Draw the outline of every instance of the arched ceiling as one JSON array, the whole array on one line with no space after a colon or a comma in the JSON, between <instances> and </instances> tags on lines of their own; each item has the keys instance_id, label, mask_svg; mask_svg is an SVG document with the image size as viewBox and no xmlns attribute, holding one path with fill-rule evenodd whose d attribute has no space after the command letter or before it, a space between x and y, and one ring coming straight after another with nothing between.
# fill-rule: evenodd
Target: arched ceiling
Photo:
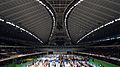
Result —
<instances>
[{"instance_id":1,"label":"arched ceiling","mask_svg":"<svg viewBox=\"0 0 120 67\"><path fill-rule=\"evenodd\" d=\"M71 12L69 15L69 17L67 19L68 31L70 35L73 42L74 43L76 43L85 38L83 37L85 36L89 33L94 30L99 29L99 27L108 23L111 21L113 21L115 19L120 17L120 1L118 0L83 0L82 2L75 6L75 7Z\"/></svg>"},{"instance_id":2,"label":"arched ceiling","mask_svg":"<svg viewBox=\"0 0 120 67\"><path fill-rule=\"evenodd\" d=\"M5 19L6 20L11 22L29 31L33 34L37 36L39 38L45 43L47 43L49 38L52 31L53 23L53 19L51 14L48 9L48 7L46 8L44 4L41 4L41 2L34 0L0 0L0 16L4 17Z\"/></svg>"},{"instance_id":3,"label":"arched ceiling","mask_svg":"<svg viewBox=\"0 0 120 67\"><path fill-rule=\"evenodd\" d=\"M120 38L120 30L117 29L120 29L120 19L119 21L115 21L114 23L107 26L103 28L102 28L99 30L95 32L94 32L88 36L87 36L83 39L81 40L82 44L84 42L95 42L106 41L118 39Z\"/></svg>"},{"instance_id":4,"label":"arched ceiling","mask_svg":"<svg viewBox=\"0 0 120 67\"><path fill-rule=\"evenodd\" d=\"M71 40L75 44L80 42L85 38L89 36L90 36L94 31L96 35L100 33L98 33L96 31L108 25L113 23L113 20L118 20L116 19L120 18L120 1L118 0L0 0L0 20L1 18L1 17L6 21L10 22L26 30L29 31L30 34L33 34L33 38L34 37L44 43L48 43L52 36L55 30L55 33L61 34L61 32L65 32L61 35L68 33L62 38L69 38L64 40ZM57 28L62 28L60 29L56 31ZM59 35L58 36L54 35L57 37L61 37ZM87 39L85 39L84 42L87 41ZM99 35L100 36L103 34ZM69 42L71 41L67 41Z\"/></svg>"},{"instance_id":5,"label":"arched ceiling","mask_svg":"<svg viewBox=\"0 0 120 67\"><path fill-rule=\"evenodd\" d=\"M37 46L42 45L42 43L34 37L31 35L29 34L31 33L26 33L23 29L22 31L22 27L21 29L9 24L8 23L8 22L1 20L0 21L0 46L5 46L3 45L9 46L7 45L12 46L32 46L33 44L37 44L33 46Z\"/></svg>"}]
</instances>

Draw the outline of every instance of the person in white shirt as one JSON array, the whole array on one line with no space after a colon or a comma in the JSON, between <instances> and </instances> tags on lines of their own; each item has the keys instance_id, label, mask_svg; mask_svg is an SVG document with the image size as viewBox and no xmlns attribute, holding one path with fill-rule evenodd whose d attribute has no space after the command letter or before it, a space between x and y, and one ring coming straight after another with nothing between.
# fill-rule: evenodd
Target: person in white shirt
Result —
<instances>
[{"instance_id":1,"label":"person in white shirt","mask_svg":"<svg viewBox=\"0 0 120 67\"><path fill-rule=\"evenodd\" d=\"M65 67L71 67L70 63L66 62L65 65Z\"/></svg>"},{"instance_id":2,"label":"person in white shirt","mask_svg":"<svg viewBox=\"0 0 120 67\"><path fill-rule=\"evenodd\" d=\"M52 63L52 67L56 67L56 62L54 60Z\"/></svg>"}]
</instances>

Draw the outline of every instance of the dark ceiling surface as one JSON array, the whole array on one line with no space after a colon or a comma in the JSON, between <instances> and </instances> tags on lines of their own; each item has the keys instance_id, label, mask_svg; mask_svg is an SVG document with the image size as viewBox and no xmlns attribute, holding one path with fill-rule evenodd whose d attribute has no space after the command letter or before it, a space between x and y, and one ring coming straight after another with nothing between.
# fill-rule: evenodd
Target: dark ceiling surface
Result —
<instances>
[{"instance_id":1,"label":"dark ceiling surface","mask_svg":"<svg viewBox=\"0 0 120 67\"><path fill-rule=\"evenodd\" d=\"M72 11L69 16L68 20L67 24L68 22L68 28L72 41L75 43L80 39L93 30L107 23L108 23L116 18L119 18L120 16L120 1L118 0L84 0L84 1L78 4Z\"/></svg>"},{"instance_id":2,"label":"dark ceiling surface","mask_svg":"<svg viewBox=\"0 0 120 67\"><path fill-rule=\"evenodd\" d=\"M5 37L10 39L10 38L22 40L31 41L35 42L39 42L39 41L29 35L25 32L21 31L21 30L10 25L5 23L6 22L1 22L0 20L0 36L1 38L5 38ZM22 37L23 36L25 37Z\"/></svg>"},{"instance_id":3,"label":"dark ceiling surface","mask_svg":"<svg viewBox=\"0 0 120 67\"><path fill-rule=\"evenodd\" d=\"M45 44L47 44L50 40L54 33L57 32L58 32L59 35L59 31L64 31L62 32L67 33L68 39L74 44L76 44L80 42L85 42L99 39L111 36L118 35L119 35L120 32L117 30L115 29L119 28L119 22L114 23L110 25L114 25L109 27L109 23L108 26L103 26L104 25L120 17L120 0L0 0L0 17L7 21L9 21L23 28L31 33L37 37L39 38L35 38L35 37L28 35L23 35L27 33L28 32L18 33L18 32L14 30L14 33L16 33L16 35L5 35L8 37L14 36L14 37L22 40L27 40L37 42L36 40L38 39ZM3 32L4 28L4 27L1 22L1 26L0 30ZM8 34L10 32L4 32L4 33L1 34ZM111 35L107 35L105 34L109 34L110 31ZM104 35L104 33L107 29L107 31ZM7 30L12 30L11 28ZM56 31L55 30L55 29L59 29ZM94 31L94 32L90 33L92 31ZM102 31L103 32L98 32L100 31ZM6 27L7 28L10 26ZM101 28L99 29L100 26ZM118 28L113 28L116 27ZM97 30L95 29L98 29L98 31ZM103 27L101 27L102 25ZM111 28L112 26L112 30ZM112 32L113 30L113 34ZM4 35L0 35L2 36ZM58 35L57 37L59 37ZM20 36L22 37L19 37ZM95 37L92 37L93 36ZM24 38L25 36L25 39Z\"/></svg>"},{"instance_id":4,"label":"dark ceiling surface","mask_svg":"<svg viewBox=\"0 0 120 67\"><path fill-rule=\"evenodd\" d=\"M5 22L0 21L0 46L4 46L2 45L6 46L4 45L9 46L7 45L11 46L9 45L14 46L32 46L34 44L38 45L41 44L43 44L38 41L38 40L27 33L21 30L20 29L13 26L5 23Z\"/></svg>"},{"instance_id":5,"label":"dark ceiling surface","mask_svg":"<svg viewBox=\"0 0 120 67\"><path fill-rule=\"evenodd\" d=\"M6 18L6 20L11 21L11 22L24 28L27 30L28 30L34 34L38 37L45 43L47 43L49 37L52 29L52 19L50 14L46 8L38 2L35 0L0 0L0 15Z\"/></svg>"},{"instance_id":6,"label":"dark ceiling surface","mask_svg":"<svg viewBox=\"0 0 120 67\"><path fill-rule=\"evenodd\" d=\"M120 21L118 21L114 23L99 30L91 34L82 40L80 41L82 42L86 42L95 41L102 40L103 38L103 40L107 41L108 39L108 42L110 38L113 39L111 38L115 39L113 38L118 39L119 39L120 35L120 29L119 31L120 27ZM106 39L107 40L105 40L105 39Z\"/></svg>"}]
</instances>

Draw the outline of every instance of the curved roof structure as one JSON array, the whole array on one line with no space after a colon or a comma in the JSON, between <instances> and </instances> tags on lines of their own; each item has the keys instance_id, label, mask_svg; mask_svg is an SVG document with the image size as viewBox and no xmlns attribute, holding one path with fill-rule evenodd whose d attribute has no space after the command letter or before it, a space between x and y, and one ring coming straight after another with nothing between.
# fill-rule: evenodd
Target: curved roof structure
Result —
<instances>
[{"instance_id":1,"label":"curved roof structure","mask_svg":"<svg viewBox=\"0 0 120 67\"><path fill-rule=\"evenodd\" d=\"M36 39L42 43L47 44L53 44L57 43L57 42L61 44L72 44L70 45L76 44L82 42L82 40L87 41L87 37L90 41L91 39L88 37L95 34L96 35L102 36L103 34L100 35L100 34L95 31L100 30L103 28L113 23L118 21L120 17L120 1L118 0L77 0L0 0L0 18L1 22L3 19L6 23L18 28L22 30L32 37ZM22 37L19 39L23 39ZM29 37L28 39L25 40L29 40ZM18 36L16 35L15 35L16 37ZM95 40L94 37L93 40ZM61 42L58 42L59 40ZM97 33L94 33L95 32ZM97 36L96 37L97 39ZM64 43L61 43L62 42Z\"/></svg>"},{"instance_id":2,"label":"curved roof structure","mask_svg":"<svg viewBox=\"0 0 120 67\"><path fill-rule=\"evenodd\" d=\"M91 32L95 30L96 32L96 28L98 31L100 26L101 28L101 26L104 27L103 25L104 25L120 17L120 2L117 0L118 1L114 0L85 0L83 1L75 6L75 7L71 12L69 15L69 16L67 20L68 30L72 40L74 43L79 42L87 36L85 35L89 35L90 33Z\"/></svg>"},{"instance_id":3,"label":"curved roof structure","mask_svg":"<svg viewBox=\"0 0 120 67\"><path fill-rule=\"evenodd\" d=\"M33 34L35 35L42 40L41 43L43 40L43 43L47 43L49 38L52 31L53 23L53 19L51 14L46 6L41 2L39 2L35 0L8 0L10 1L6 0L1 0L0 3L0 16L4 17L5 19L6 20L11 22L29 31Z\"/></svg>"}]
</instances>

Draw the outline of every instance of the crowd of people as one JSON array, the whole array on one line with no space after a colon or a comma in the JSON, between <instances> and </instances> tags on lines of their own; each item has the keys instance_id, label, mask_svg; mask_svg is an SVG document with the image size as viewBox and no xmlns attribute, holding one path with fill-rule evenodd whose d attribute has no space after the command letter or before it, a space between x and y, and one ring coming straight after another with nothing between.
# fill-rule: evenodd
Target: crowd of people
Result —
<instances>
[{"instance_id":1,"label":"crowd of people","mask_svg":"<svg viewBox=\"0 0 120 67\"><path fill-rule=\"evenodd\" d=\"M94 67L92 66L91 65L87 63L88 58L86 57L77 56L73 55L47 55L43 57L42 57L35 61L31 64L30 65L26 65L26 67Z\"/></svg>"}]
</instances>

